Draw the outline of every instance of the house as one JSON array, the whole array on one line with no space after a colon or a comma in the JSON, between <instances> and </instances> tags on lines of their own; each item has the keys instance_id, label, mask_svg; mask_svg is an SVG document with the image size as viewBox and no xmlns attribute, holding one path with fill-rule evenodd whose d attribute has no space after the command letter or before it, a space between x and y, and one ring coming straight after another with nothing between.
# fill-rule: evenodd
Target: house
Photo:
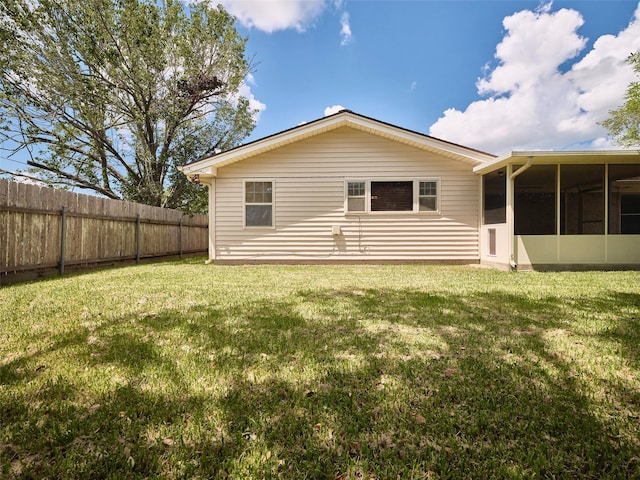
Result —
<instances>
[{"instance_id":1,"label":"house","mask_svg":"<svg viewBox=\"0 0 640 480\"><path fill-rule=\"evenodd\" d=\"M630 151L586 152L516 152L498 157L344 110L329 116L197 161L181 168L185 176L209 186L209 260L220 264L283 263L479 263L504 268L640 267L640 154Z\"/></svg>"}]
</instances>

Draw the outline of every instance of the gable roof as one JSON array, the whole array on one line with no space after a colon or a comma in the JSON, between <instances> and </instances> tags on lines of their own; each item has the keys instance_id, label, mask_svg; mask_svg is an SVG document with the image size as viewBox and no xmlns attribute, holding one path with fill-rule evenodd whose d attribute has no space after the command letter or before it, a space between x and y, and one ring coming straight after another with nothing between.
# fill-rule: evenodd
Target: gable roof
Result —
<instances>
[{"instance_id":1,"label":"gable roof","mask_svg":"<svg viewBox=\"0 0 640 480\"><path fill-rule=\"evenodd\" d=\"M343 127L349 127L424 150L437 153L449 158L463 162L475 167L495 159L494 155L446 141L355 113L348 110L342 110L337 113L314 121L297 126L214 155L203 158L178 168L186 175L195 175L216 176L217 169L260 154L324 133Z\"/></svg>"}]
</instances>

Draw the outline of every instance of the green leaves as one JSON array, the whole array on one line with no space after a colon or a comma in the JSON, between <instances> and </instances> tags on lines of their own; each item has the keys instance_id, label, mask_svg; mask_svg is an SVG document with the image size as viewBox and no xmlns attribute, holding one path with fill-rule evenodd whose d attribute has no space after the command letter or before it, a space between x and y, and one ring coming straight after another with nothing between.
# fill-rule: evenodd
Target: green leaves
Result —
<instances>
[{"instance_id":1,"label":"green leaves","mask_svg":"<svg viewBox=\"0 0 640 480\"><path fill-rule=\"evenodd\" d=\"M160 206L184 208L193 194L204 195L200 189L191 189L177 173L176 167L195 160L216 148L232 148L248 135L255 125L248 101L238 95L238 89L252 67L244 56L245 41L234 28L234 18L220 7L213 8L203 2L186 7L183 3L171 0L161 4L148 0L43 0L35 4L27 0L19 0L6 4L0 4L0 45L7 54L0 62L0 111L6 123L0 126L5 149L35 151L31 166L37 166L42 178L50 177L59 183L92 189L107 196Z\"/></svg>"},{"instance_id":2,"label":"green leaves","mask_svg":"<svg viewBox=\"0 0 640 480\"><path fill-rule=\"evenodd\" d=\"M606 127L611 135L615 138L616 142L623 146L631 147L640 145L640 82L632 82L629 86L625 98L625 104L616 110L609 111L611 117L601 124ZM627 60L633 67L636 74L640 74L640 51L630 55Z\"/></svg>"}]
</instances>

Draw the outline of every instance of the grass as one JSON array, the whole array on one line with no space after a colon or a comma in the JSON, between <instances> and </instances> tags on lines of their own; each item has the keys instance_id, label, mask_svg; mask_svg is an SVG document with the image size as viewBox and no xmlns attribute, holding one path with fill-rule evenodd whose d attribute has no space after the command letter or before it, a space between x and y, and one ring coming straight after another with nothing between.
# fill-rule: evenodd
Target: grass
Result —
<instances>
[{"instance_id":1,"label":"grass","mask_svg":"<svg viewBox=\"0 0 640 480\"><path fill-rule=\"evenodd\" d=\"M109 270L0 288L0 478L283 478L287 479L570 478L640 478L640 272L518 273L445 266L207 267L201 259Z\"/></svg>"}]
</instances>

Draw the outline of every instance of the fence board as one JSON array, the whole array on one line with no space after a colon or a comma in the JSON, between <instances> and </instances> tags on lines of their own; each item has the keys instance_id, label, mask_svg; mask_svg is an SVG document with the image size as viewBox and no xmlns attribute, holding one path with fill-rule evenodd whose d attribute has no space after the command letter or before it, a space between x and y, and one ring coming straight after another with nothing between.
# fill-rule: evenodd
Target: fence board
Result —
<instances>
[{"instance_id":1,"label":"fence board","mask_svg":"<svg viewBox=\"0 0 640 480\"><path fill-rule=\"evenodd\" d=\"M61 227L61 209L65 207L66 225L64 265L94 265L103 262L129 261L136 256L136 216L140 215L140 258L149 258L179 255L181 245L183 251L193 253L206 252L208 247L208 215L188 215L178 211L102 198L0 179L0 283L3 276L18 272L33 271L41 272L55 268L60 263Z\"/></svg>"}]
</instances>

